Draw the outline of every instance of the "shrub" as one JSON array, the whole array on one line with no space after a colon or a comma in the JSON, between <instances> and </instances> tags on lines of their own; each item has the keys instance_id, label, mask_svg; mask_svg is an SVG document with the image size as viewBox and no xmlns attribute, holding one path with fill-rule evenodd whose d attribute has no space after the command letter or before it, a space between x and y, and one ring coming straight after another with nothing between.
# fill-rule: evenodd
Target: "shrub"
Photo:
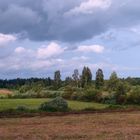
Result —
<instances>
[{"instance_id":1,"label":"shrub","mask_svg":"<svg viewBox=\"0 0 140 140\"><path fill-rule=\"evenodd\" d=\"M93 88L89 88L91 89L88 89L85 91L83 99L86 101L93 101L100 102L102 98L102 93L98 90Z\"/></svg>"},{"instance_id":2,"label":"shrub","mask_svg":"<svg viewBox=\"0 0 140 140\"><path fill-rule=\"evenodd\" d=\"M70 99L72 94L76 91L75 90L73 87L67 86L66 88L65 86L64 93L63 92L61 96L66 99Z\"/></svg>"},{"instance_id":3,"label":"shrub","mask_svg":"<svg viewBox=\"0 0 140 140\"><path fill-rule=\"evenodd\" d=\"M31 89L32 88L28 85L24 85L20 87L19 91L20 93L24 93Z\"/></svg>"},{"instance_id":4,"label":"shrub","mask_svg":"<svg viewBox=\"0 0 140 140\"><path fill-rule=\"evenodd\" d=\"M109 95L104 97L102 100L103 103L108 104L116 104L116 99L114 95L114 93L113 93Z\"/></svg>"},{"instance_id":5,"label":"shrub","mask_svg":"<svg viewBox=\"0 0 140 140\"><path fill-rule=\"evenodd\" d=\"M83 89L78 89L71 94L71 98L69 99L74 100L82 100L80 101L84 100L84 94Z\"/></svg>"},{"instance_id":6,"label":"shrub","mask_svg":"<svg viewBox=\"0 0 140 140\"><path fill-rule=\"evenodd\" d=\"M119 104L124 104L126 101L126 94L127 90L124 84L122 83L124 82L119 82L117 86L116 93L115 92L116 103Z\"/></svg>"},{"instance_id":7,"label":"shrub","mask_svg":"<svg viewBox=\"0 0 140 140\"><path fill-rule=\"evenodd\" d=\"M130 92L128 95L127 100L128 103L139 104L140 104L140 87L138 86L136 87L134 87Z\"/></svg>"},{"instance_id":8,"label":"shrub","mask_svg":"<svg viewBox=\"0 0 140 140\"><path fill-rule=\"evenodd\" d=\"M25 106L19 106L15 109L18 111L27 111L29 109Z\"/></svg>"},{"instance_id":9,"label":"shrub","mask_svg":"<svg viewBox=\"0 0 140 140\"><path fill-rule=\"evenodd\" d=\"M49 102L46 102L41 104L39 109L44 111L53 112L60 111L61 112L69 110L68 109L68 104L66 100L65 100L61 97L56 97L56 98Z\"/></svg>"},{"instance_id":10,"label":"shrub","mask_svg":"<svg viewBox=\"0 0 140 140\"><path fill-rule=\"evenodd\" d=\"M71 100L79 100L80 99L80 95L81 93L74 91L76 92L72 93L71 98Z\"/></svg>"}]
</instances>

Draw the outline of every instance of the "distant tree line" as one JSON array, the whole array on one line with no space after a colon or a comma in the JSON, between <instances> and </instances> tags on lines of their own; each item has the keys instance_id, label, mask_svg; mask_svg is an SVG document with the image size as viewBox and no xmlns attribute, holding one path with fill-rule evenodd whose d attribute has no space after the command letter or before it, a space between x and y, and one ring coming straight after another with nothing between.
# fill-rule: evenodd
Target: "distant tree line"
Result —
<instances>
[{"instance_id":1,"label":"distant tree line","mask_svg":"<svg viewBox=\"0 0 140 140\"><path fill-rule=\"evenodd\" d=\"M79 88L83 88L92 84L95 84L95 88L98 89L102 88L107 80L104 80L104 76L102 68L97 70L95 80L92 79L92 73L89 67L84 67L81 74L79 73L78 69L75 69L72 75L65 78L65 80L62 80L61 75L61 74L60 70L55 71L54 74L54 78L49 78L51 77L45 78L32 78L24 79L20 78L7 80L8 79L3 80L2 78L0 81L0 88L17 89L18 89L22 86L27 85L31 86L29 85L39 84L43 87L50 87L53 89L58 89L61 87L69 85L74 86ZM133 86L140 85L140 78L133 78L129 77L127 78L123 78L119 80L124 81L128 83ZM114 87L116 87L115 83L117 83L117 79L118 80L116 72L113 72L110 77L110 83L108 83L108 86L111 87L111 90L114 90Z\"/></svg>"}]
</instances>

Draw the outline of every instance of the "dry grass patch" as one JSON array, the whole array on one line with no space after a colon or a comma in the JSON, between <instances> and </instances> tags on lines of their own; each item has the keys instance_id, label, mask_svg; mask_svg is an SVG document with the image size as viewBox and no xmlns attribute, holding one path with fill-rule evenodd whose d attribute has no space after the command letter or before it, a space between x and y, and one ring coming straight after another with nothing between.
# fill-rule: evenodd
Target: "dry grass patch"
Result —
<instances>
[{"instance_id":1,"label":"dry grass patch","mask_svg":"<svg viewBox=\"0 0 140 140\"><path fill-rule=\"evenodd\" d=\"M139 140L140 138L140 112L134 112L132 113L109 113L77 115L72 115L60 117L55 117L50 116L46 117L22 118L10 119L0 119L0 140L25 140L23 139L30 140L133 140Z\"/></svg>"},{"instance_id":2,"label":"dry grass patch","mask_svg":"<svg viewBox=\"0 0 140 140\"><path fill-rule=\"evenodd\" d=\"M13 92L7 89L0 89L0 94L7 95L13 94L11 93Z\"/></svg>"}]
</instances>

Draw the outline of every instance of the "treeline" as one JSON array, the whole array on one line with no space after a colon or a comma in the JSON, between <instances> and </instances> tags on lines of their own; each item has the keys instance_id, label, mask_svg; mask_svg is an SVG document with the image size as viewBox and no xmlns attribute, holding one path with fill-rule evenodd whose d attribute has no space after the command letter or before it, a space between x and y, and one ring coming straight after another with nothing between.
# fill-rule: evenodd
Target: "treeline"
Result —
<instances>
[{"instance_id":1,"label":"treeline","mask_svg":"<svg viewBox=\"0 0 140 140\"><path fill-rule=\"evenodd\" d=\"M96 77L94 81L92 78L92 74L91 70L87 67L84 67L81 74L79 73L78 69L75 69L72 75L65 78L65 80L62 80L61 77L61 72L59 70L54 73L54 77L52 80L50 77L46 78L32 78L24 79L20 78L7 80L8 79L2 80L4 79L0 79L0 88L17 89L24 85L28 85L39 84L44 87L49 87L53 89L57 89L64 86L70 85L78 87L82 87L82 88L88 85L95 84L96 88L99 88L103 86L105 84L103 83L109 80L104 80L104 76L103 71L102 69L98 69L96 73ZM133 86L140 85L140 78L135 78L129 77L127 78L120 78L121 81L124 81L128 83Z\"/></svg>"},{"instance_id":2,"label":"treeline","mask_svg":"<svg viewBox=\"0 0 140 140\"><path fill-rule=\"evenodd\" d=\"M31 85L35 83L40 83L45 86L50 86L52 83L52 79L48 77L49 78L32 78L24 79L20 78L7 80L8 79L2 80L4 79L0 79L0 88L15 89L17 89L24 85Z\"/></svg>"}]
</instances>

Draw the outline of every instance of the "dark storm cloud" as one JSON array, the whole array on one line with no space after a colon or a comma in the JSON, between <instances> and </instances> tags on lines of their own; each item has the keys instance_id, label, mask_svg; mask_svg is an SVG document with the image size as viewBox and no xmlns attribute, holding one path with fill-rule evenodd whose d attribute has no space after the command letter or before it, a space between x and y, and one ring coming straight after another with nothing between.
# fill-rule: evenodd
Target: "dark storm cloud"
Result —
<instances>
[{"instance_id":1,"label":"dark storm cloud","mask_svg":"<svg viewBox=\"0 0 140 140\"><path fill-rule=\"evenodd\" d=\"M87 0L60 0L62 1L54 0L0 0L0 33L15 33L20 34L29 39L38 41L43 40L57 40L67 42L75 42L83 40L89 39L112 28L128 27L139 23L139 17L140 7L139 0L123 0L125 1L117 0L112 0L111 6L104 10L96 8L93 13L86 14L82 13L67 15L65 14L67 13L76 7L80 6L81 3Z\"/></svg>"}]
</instances>

